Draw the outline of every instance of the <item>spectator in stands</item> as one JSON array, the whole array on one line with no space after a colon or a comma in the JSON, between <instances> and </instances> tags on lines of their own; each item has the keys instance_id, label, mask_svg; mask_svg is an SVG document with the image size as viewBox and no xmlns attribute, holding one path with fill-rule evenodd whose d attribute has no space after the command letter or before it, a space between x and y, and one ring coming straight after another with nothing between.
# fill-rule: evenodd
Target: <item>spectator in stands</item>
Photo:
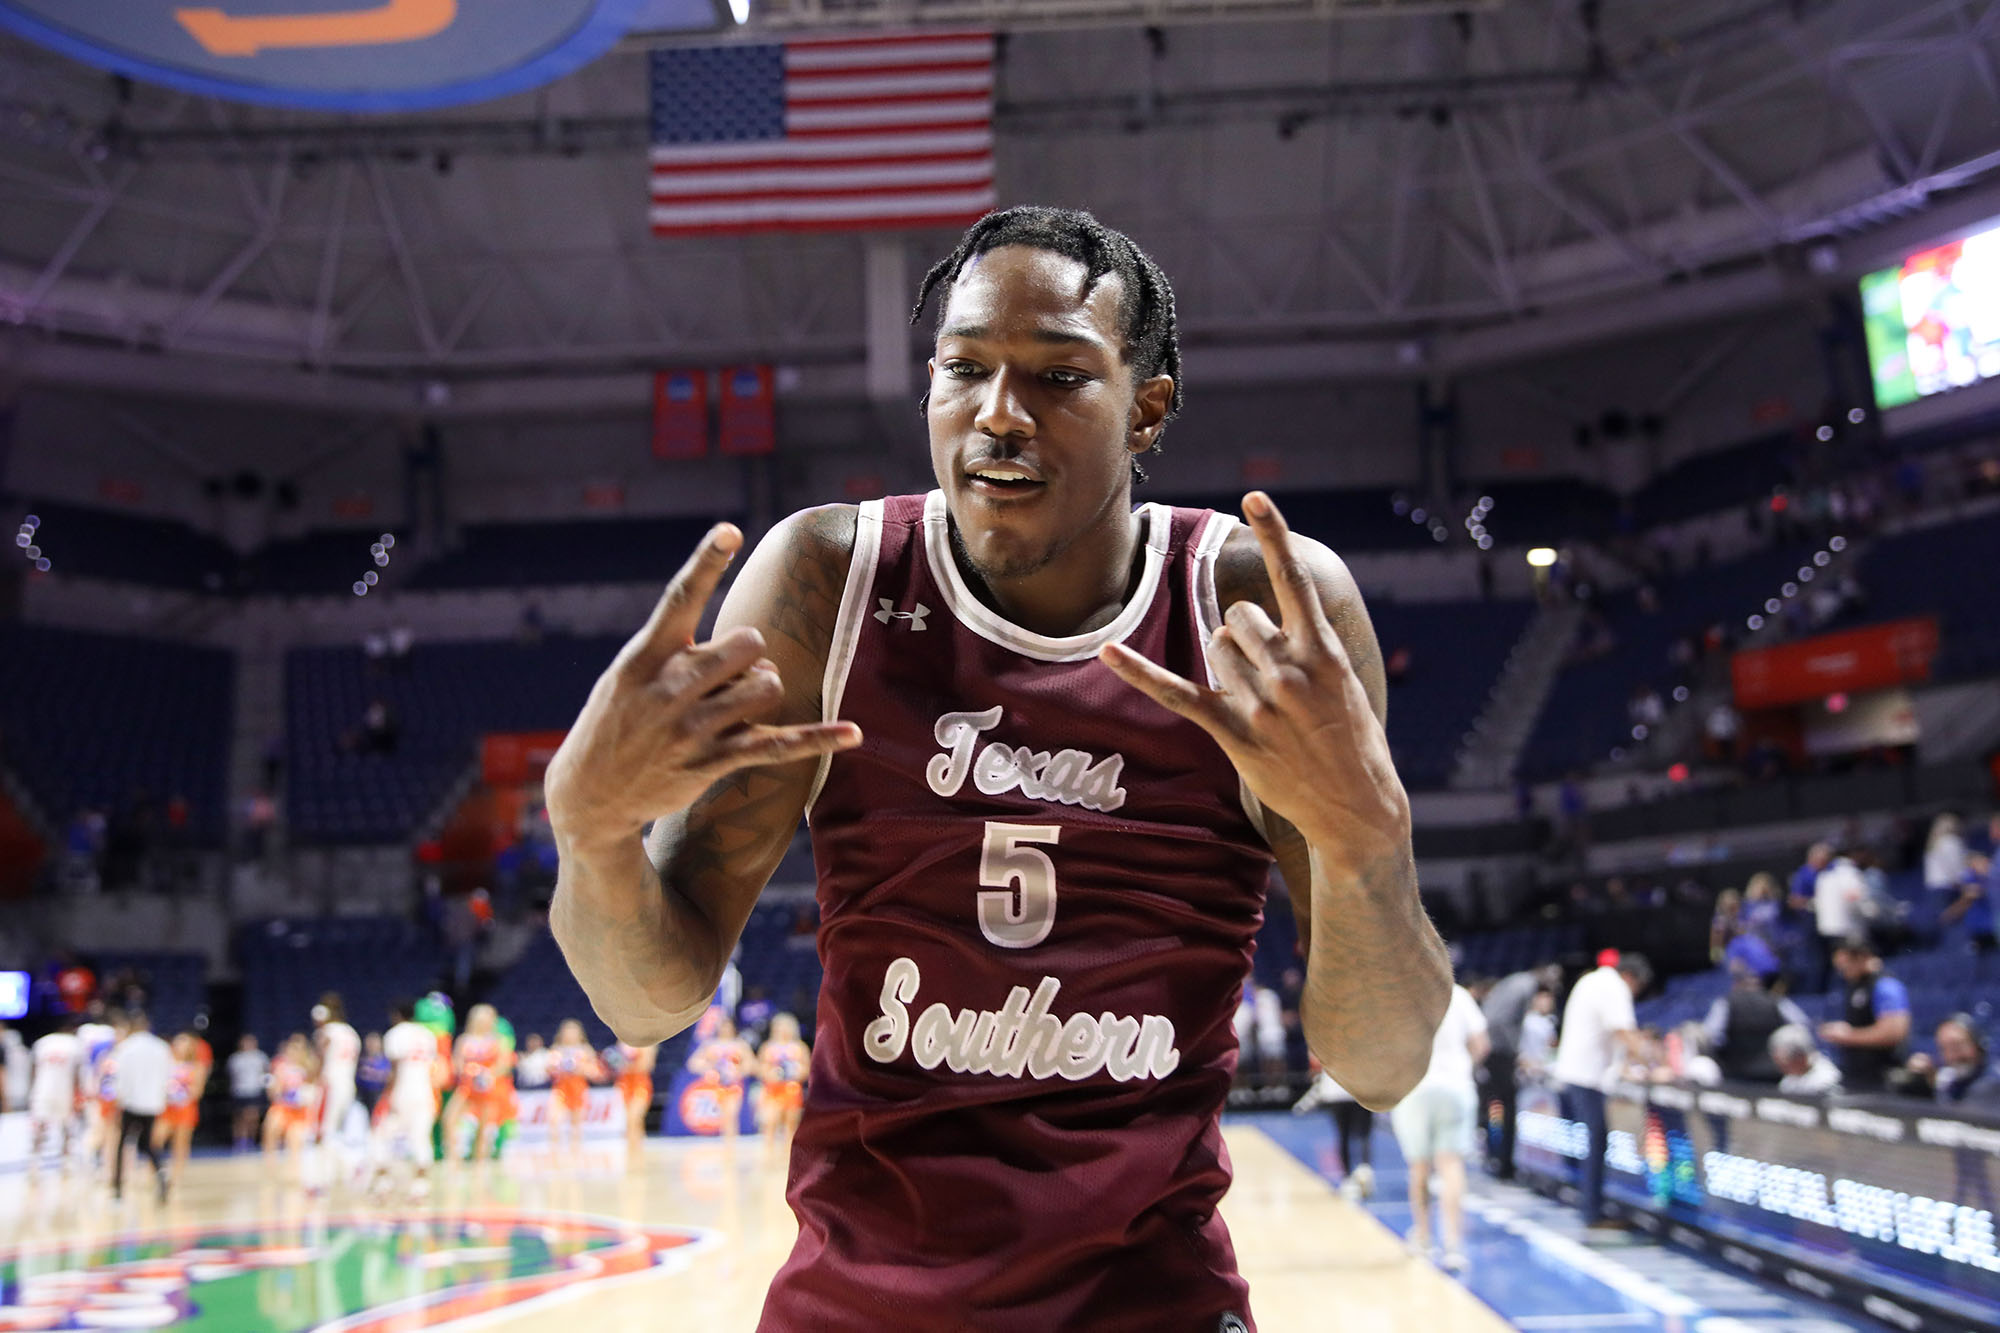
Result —
<instances>
[{"instance_id":1,"label":"spectator in stands","mask_svg":"<svg viewBox=\"0 0 2000 1333\"><path fill-rule=\"evenodd\" d=\"M1809 1029L1801 1025L1786 1025L1773 1032L1768 1040L1771 1060L1779 1072L1778 1090L1788 1095L1815 1096L1840 1092L1841 1071L1815 1044Z\"/></svg>"},{"instance_id":2,"label":"spectator in stands","mask_svg":"<svg viewBox=\"0 0 2000 1333\"><path fill-rule=\"evenodd\" d=\"M368 704L363 716L357 750L367 754L393 754L399 745L400 725L393 710L384 699L377 697Z\"/></svg>"},{"instance_id":3,"label":"spectator in stands","mask_svg":"<svg viewBox=\"0 0 2000 1333\"><path fill-rule=\"evenodd\" d=\"M1722 965L1725 951L1736 937L1741 926L1742 906L1742 892L1734 888L1725 888L1717 896L1710 926L1709 953L1711 964Z\"/></svg>"},{"instance_id":4,"label":"spectator in stands","mask_svg":"<svg viewBox=\"0 0 2000 1333\"><path fill-rule=\"evenodd\" d=\"M1731 762L1736 756L1736 747L1741 725L1740 714L1725 700L1716 703L1710 710L1704 722L1704 741L1706 756L1712 761L1720 763Z\"/></svg>"},{"instance_id":5,"label":"spectator in stands","mask_svg":"<svg viewBox=\"0 0 2000 1333\"><path fill-rule=\"evenodd\" d=\"M414 633L407 623L399 622L388 631L388 660L392 670L406 670L413 649L415 638Z\"/></svg>"},{"instance_id":6,"label":"spectator in stands","mask_svg":"<svg viewBox=\"0 0 2000 1333\"><path fill-rule=\"evenodd\" d=\"M1391 685L1402 684L1408 677L1412 663L1412 651L1407 645L1398 645L1389 655L1385 661L1384 669L1386 682Z\"/></svg>"},{"instance_id":7,"label":"spectator in stands","mask_svg":"<svg viewBox=\"0 0 2000 1333\"><path fill-rule=\"evenodd\" d=\"M1769 1045L1772 1034L1787 1026L1808 1030L1811 1021L1792 999L1771 994L1767 985L1777 969L1775 955L1769 958L1769 971L1758 971L1739 963L1731 965L1732 989L1714 1001L1701 1025L1707 1051L1715 1058L1723 1077L1730 1080L1774 1084L1781 1078Z\"/></svg>"},{"instance_id":8,"label":"spectator in stands","mask_svg":"<svg viewBox=\"0 0 2000 1333\"><path fill-rule=\"evenodd\" d=\"M108 821L102 811L87 806L78 809L65 830L65 887L71 891L96 892L102 888L103 856Z\"/></svg>"},{"instance_id":9,"label":"spectator in stands","mask_svg":"<svg viewBox=\"0 0 2000 1333\"><path fill-rule=\"evenodd\" d=\"M1522 1053L1524 1027L1537 995L1560 984L1560 966L1552 964L1514 972L1494 982L1481 1004L1488 1030L1489 1050L1485 1060L1486 1099L1498 1102L1503 1112L1498 1140L1493 1143L1489 1171L1499 1179L1513 1178L1516 1125L1517 1072Z\"/></svg>"},{"instance_id":10,"label":"spectator in stands","mask_svg":"<svg viewBox=\"0 0 2000 1333\"><path fill-rule=\"evenodd\" d=\"M1992 1064L1983 1035L1971 1015L1959 1013L1942 1020L1936 1031L1937 1059L1920 1052L1910 1057L1907 1067L1914 1079L1929 1088L1940 1105L1974 1107L1989 1111L2000 1110L2000 1069Z\"/></svg>"},{"instance_id":11,"label":"spectator in stands","mask_svg":"<svg viewBox=\"0 0 2000 1333\"><path fill-rule=\"evenodd\" d=\"M1756 934L1774 946L1779 942L1783 906L1777 878L1768 872L1757 872L1748 882L1745 888L1741 922L1744 930Z\"/></svg>"},{"instance_id":12,"label":"spectator in stands","mask_svg":"<svg viewBox=\"0 0 2000 1333\"><path fill-rule=\"evenodd\" d=\"M59 1003L63 1011L70 1014L82 1014L89 1010L97 996L98 982L95 972L82 963L72 951L66 949L58 952L54 969L54 983Z\"/></svg>"},{"instance_id":13,"label":"spectator in stands","mask_svg":"<svg viewBox=\"0 0 2000 1333\"><path fill-rule=\"evenodd\" d=\"M1978 852L1967 852L1966 867L1958 887L1958 896L1943 909L1939 919L1943 925L1962 925L1965 936L1978 953L1991 953L1996 945L1993 901L1996 892L2000 892L2000 870L1996 870L1996 860Z\"/></svg>"},{"instance_id":14,"label":"spectator in stands","mask_svg":"<svg viewBox=\"0 0 2000 1333\"><path fill-rule=\"evenodd\" d=\"M1883 1088L1887 1071L1904 1063L1902 1049L1909 1036L1911 1019L1908 992L1901 981L1886 972L1870 937L1858 931L1840 942L1834 953L1834 964L1845 984L1845 1017L1821 1025L1820 1037L1839 1050L1844 1086L1850 1092L1876 1092Z\"/></svg>"},{"instance_id":15,"label":"spectator in stands","mask_svg":"<svg viewBox=\"0 0 2000 1333\"><path fill-rule=\"evenodd\" d=\"M263 1113L263 1103L270 1062L267 1055L260 1050L256 1036L247 1032L240 1037L238 1049L230 1055L226 1065L232 1102L234 1145L238 1152L252 1149Z\"/></svg>"},{"instance_id":16,"label":"spectator in stands","mask_svg":"<svg viewBox=\"0 0 2000 1333\"><path fill-rule=\"evenodd\" d=\"M1817 842L1809 847L1804 861L1793 873L1790 880L1788 906L1793 912L1814 914L1819 948L1813 990L1825 990L1833 945L1851 929L1851 922L1843 921L1841 905L1846 892L1860 892L1863 887L1857 873L1851 885L1843 884L1843 896L1829 895L1823 902L1817 895L1818 880L1834 859L1831 843Z\"/></svg>"},{"instance_id":17,"label":"spectator in stands","mask_svg":"<svg viewBox=\"0 0 2000 1333\"><path fill-rule=\"evenodd\" d=\"M1579 775L1571 771L1562 780L1558 789L1558 813L1557 836L1564 847L1578 857L1589 847L1590 831L1587 803Z\"/></svg>"},{"instance_id":18,"label":"spectator in stands","mask_svg":"<svg viewBox=\"0 0 2000 1333\"><path fill-rule=\"evenodd\" d=\"M1605 1153L1607 1144L1606 1091L1632 1063L1643 1058L1643 1040L1637 1029L1633 1000L1652 981L1652 968L1643 954L1625 953L1612 965L1601 966L1577 981L1564 1008L1560 1039L1551 1072L1560 1088L1564 1115L1586 1126L1588 1149L1582 1165L1581 1207L1586 1224L1593 1229L1622 1229L1620 1224L1604 1218L1602 1211Z\"/></svg>"},{"instance_id":19,"label":"spectator in stands","mask_svg":"<svg viewBox=\"0 0 2000 1333\"><path fill-rule=\"evenodd\" d=\"M760 984L751 984L746 987L744 998L738 1008L737 1019L739 1030L746 1041L754 1047L761 1047L768 1027L777 1011L764 986Z\"/></svg>"},{"instance_id":20,"label":"spectator in stands","mask_svg":"<svg viewBox=\"0 0 2000 1333\"><path fill-rule=\"evenodd\" d=\"M1955 813L1946 812L1938 815L1932 822L1926 843L1924 859L1924 886L1931 891L1957 893L1966 881L1970 869L1966 844L1962 835L1960 819Z\"/></svg>"}]
</instances>

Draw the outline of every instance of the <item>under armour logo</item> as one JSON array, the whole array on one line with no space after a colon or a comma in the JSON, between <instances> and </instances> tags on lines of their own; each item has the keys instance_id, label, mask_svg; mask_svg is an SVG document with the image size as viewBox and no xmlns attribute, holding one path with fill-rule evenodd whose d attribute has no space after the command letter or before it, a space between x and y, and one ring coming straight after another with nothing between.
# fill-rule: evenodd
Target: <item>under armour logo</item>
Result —
<instances>
[{"instance_id":1,"label":"under armour logo","mask_svg":"<svg viewBox=\"0 0 2000 1333\"><path fill-rule=\"evenodd\" d=\"M895 610L893 601L888 598L878 598L879 610L874 613L874 618L885 625L896 619L909 621L914 631L921 632L925 630L925 619L930 613L929 609L920 603L916 604L914 611L904 612Z\"/></svg>"}]
</instances>

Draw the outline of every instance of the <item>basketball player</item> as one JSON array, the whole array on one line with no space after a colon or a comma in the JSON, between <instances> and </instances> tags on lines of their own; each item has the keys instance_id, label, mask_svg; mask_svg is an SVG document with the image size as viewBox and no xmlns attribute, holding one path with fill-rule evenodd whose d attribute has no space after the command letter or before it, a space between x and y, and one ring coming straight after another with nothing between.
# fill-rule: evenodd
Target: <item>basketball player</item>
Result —
<instances>
[{"instance_id":1,"label":"basketball player","mask_svg":"<svg viewBox=\"0 0 2000 1333\"><path fill-rule=\"evenodd\" d=\"M733 1140L738 1136L747 1082L757 1064L756 1055L737 1033L733 1020L718 1007L713 1012L715 1020L713 1035L701 1043L687 1061L688 1069L715 1084L722 1137Z\"/></svg>"},{"instance_id":2,"label":"basketball player","mask_svg":"<svg viewBox=\"0 0 2000 1333\"><path fill-rule=\"evenodd\" d=\"M83 1116L83 1152L87 1161L99 1162L105 1168L107 1181L118 1130L118 1113L114 1090L115 1062L111 1052L125 1034L123 1012L93 1005L93 1014L76 1029L82 1055L77 1093Z\"/></svg>"},{"instance_id":3,"label":"basketball player","mask_svg":"<svg viewBox=\"0 0 2000 1333\"><path fill-rule=\"evenodd\" d=\"M583 1127L587 1112L589 1083L603 1080L605 1073L601 1061L588 1043L581 1025L576 1019L565 1019L559 1027L549 1060L552 1089L547 1109L551 1153L559 1153L563 1130L571 1132L571 1153L581 1155L583 1142Z\"/></svg>"},{"instance_id":4,"label":"basketball player","mask_svg":"<svg viewBox=\"0 0 2000 1333\"><path fill-rule=\"evenodd\" d=\"M45 1143L52 1141L60 1156L60 1169L67 1170L72 1134L76 1118L84 1051L76 1033L77 1023L73 1017L64 1017L54 1030L40 1037L31 1048L33 1071L28 1101L30 1132L29 1170L31 1178L39 1173Z\"/></svg>"},{"instance_id":5,"label":"basketball player","mask_svg":"<svg viewBox=\"0 0 2000 1333\"><path fill-rule=\"evenodd\" d=\"M1087 215L1028 207L987 216L924 281L942 302L926 410L936 492L795 514L768 533L728 591L711 641L693 643L703 607L742 541L733 527L714 529L595 688L549 769L545 794L561 857L554 932L594 1005L626 1041L649 1042L686 1027L706 1006L758 894L810 809L825 971L807 1106L793 1148L788 1198L802 1226L764 1305L762 1330L1234 1330L1248 1326L1248 1294L1216 1206L1230 1177L1217 1119L1237 1060L1231 1022L1275 856L1291 889L1308 958L1301 1018L1310 1047L1338 1082L1371 1108L1391 1107L1422 1077L1451 988L1450 960L1418 901L1407 798L1388 754L1381 656L1352 577L1327 548L1292 535L1266 495L1245 497L1246 529L1222 514L1130 504L1136 457L1153 449L1181 397L1171 289L1150 258Z\"/></svg>"},{"instance_id":6,"label":"basketball player","mask_svg":"<svg viewBox=\"0 0 2000 1333\"><path fill-rule=\"evenodd\" d=\"M387 1093L378 1104L372 1146L377 1161L371 1189L378 1194L390 1187L396 1147L402 1145L413 1164L412 1196L422 1198L430 1192L430 1167L433 1157L432 1131L437 1114L437 1091L440 1078L438 1037L433 1030L411 1020L409 1007L398 1003L389 1009L390 1028L383 1038L383 1050L392 1063L393 1076Z\"/></svg>"},{"instance_id":7,"label":"basketball player","mask_svg":"<svg viewBox=\"0 0 2000 1333\"><path fill-rule=\"evenodd\" d=\"M447 1161L457 1146L459 1129L468 1114L474 1121L473 1139L469 1154L470 1160L485 1161L508 1111L512 1093L511 1079L512 1055L499 1036L496 1010L489 1004L477 1004L468 1011L465 1031L454 1044L453 1058L457 1082L444 1111Z\"/></svg>"},{"instance_id":8,"label":"basketball player","mask_svg":"<svg viewBox=\"0 0 2000 1333\"><path fill-rule=\"evenodd\" d=\"M658 1054L657 1046L633 1046L619 1041L609 1052L616 1075L616 1088L625 1113L628 1165L639 1162L645 1134L645 1120L654 1092L653 1076Z\"/></svg>"},{"instance_id":9,"label":"basketball player","mask_svg":"<svg viewBox=\"0 0 2000 1333\"><path fill-rule=\"evenodd\" d=\"M169 1179L171 1189L178 1189L190 1154L192 1137L198 1124L200 1100L204 1092L209 1070L201 1059L196 1036L186 1031L176 1035L171 1045L173 1063L169 1072L166 1107L155 1122L153 1134L155 1151L171 1143Z\"/></svg>"},{"instance_id":10,"label":"basketball player","mask_svg":"<svg viewBox=\"0 0 2000 1333\"><path fill-rule=\"evenodd\" d=\"M337 992L327 991L311 1011L315 1026L314 1044L320 1061L321 1115L318 1139L323 1148L340 1144L346 1118L357 1100L356 1077L362 1051L362 1040L346 1019L342 997Z\"/></svg>"},{"instance_id":11,"label":"basketball player","mask_svg":"<svg viewBox=\"0 0 2000 1333\"><path fill-rule=\"evenodd\" d=\"M781 1011L772 1018L770 1037L761 1048L758 1057L763 1090L760 1112L766 1147L787 1146L798 1124L804 1102L804 1088L811 1052L802 1040L797 1017Z\"/></svg>"}]
</instances>

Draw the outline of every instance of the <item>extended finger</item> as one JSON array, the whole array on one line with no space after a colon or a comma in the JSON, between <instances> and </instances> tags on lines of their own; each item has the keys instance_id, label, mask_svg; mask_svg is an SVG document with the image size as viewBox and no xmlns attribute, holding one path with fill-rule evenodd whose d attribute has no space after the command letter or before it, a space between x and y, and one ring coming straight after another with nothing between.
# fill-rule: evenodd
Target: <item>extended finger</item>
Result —
<instances>
[{"instance_id":1,"label":"extended finger","mask_svg":"<svg viewBox=\"0 0 2000 1333\"><path fill-rule=\"evenodd\" d=\"M691 736L706 737L740 723L765 720L783 699L783 684L775 668L756 666L733 679L726 685L694 703L685 710L682 721L683 733Z\"/></svg>"},{"instance_id":2,"label":"extended finger","mask_svg":"<svg viewBox=\"0 0 2000 1333\"><path fill-rule=\"evenodd\" d=\"M1098 658L1123 680L1169 710L1202 726L1213 734L1221 734L1220 696L1185 679L1118 643L1111 643L1101 649Z\"/></svg>"},{"instance_id":3,"label":"extended finger","mask_svg":"<svg viewBox=\"0 0 2000 1333\"><path fill-rule=\"evenodd\" d=\"M1292 544L1288 526L1274 502L1263 491L1253 491L1244 498L1243 511L1259 542L1281 614L1281 623L1287 628L1329 628L1309 566Z\"/></svg>"},{"instance_id":4,"label":"extended finger","mask_svg":"<svg viewBox=\"0 0 2000 1333\"><path fill-rule=\"evenodd\" d=\"M656 665L668 655L691 644L704 609L743 541L742 532L732 524L720 523L713 526L667 586L646 623L627 647L631 656L643 669Z\"/></svg>"},{"instance_id":5,"label":"extended finger","mask_svg":"<svg viewBox=\"0 0 2000 1333\"><path fill-rule=\"evenodd\" d=\"M862 738L860 728L851 721L780 726L752 725L720 739L713 748L710 759L701 766L702 775L712 780L744 768L787 763L833 753L860 745Z\"/></svg>"},{"instance_id":6,"label":"extended finger","mask_svg":"<svg viewBox=\"0 0 2000 1333\"><path fill-rule=\"evenodd\" d=\"M658 672L656 682L661 692L673 699L692 701L725 684L761 659L765 644L761 632L751 626L739 626L714 639L674 654Z\"/></svg>"}]
</instances>

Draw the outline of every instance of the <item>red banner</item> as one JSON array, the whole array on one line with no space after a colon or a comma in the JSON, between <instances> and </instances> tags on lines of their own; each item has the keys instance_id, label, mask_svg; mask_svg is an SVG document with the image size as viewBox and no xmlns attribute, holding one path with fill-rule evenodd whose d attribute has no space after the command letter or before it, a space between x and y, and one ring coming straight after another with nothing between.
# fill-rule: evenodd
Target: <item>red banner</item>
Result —
<instances>
[{"instance_id":1,"label":"red banner","mask_svg":"<svg viewBox=\"0 0 2000 1333\"><path fill-rule=\"evenodd\" d=\"M723 368L721 373L722 389L720 409L719 452L726 456L759 456L771 454L775 449L775 399L772 367L767 364Z\"/></svg>"},{"instance_id":2,"label":"red banner","mask_svg":"<svg viewBox=\"0 0 2000 1333\"><path fill-rule=\"evenodd\" d=\"M708 450L707 372L700 370L671 370L656 373L654 391L653 453L664 461L704 458Z\"/></svg>"},{"instance_id":3,"label":"red banner","mask_svg":"<svg viewBox=\"0 0 2000 1333\"><path fill-rule=\"evenodd\" d=\"M1731 663L1736 705L1744 710L1775 707L1821 698L1836 692L1862 692L1927 679L1940 642L1936 619L1924 617L1891 622L1736 654Z\"/></svg>"},{"instance_id":4,"label":"red banner","mask_svg":"<svg viewBox=\"0 0 2000 1333\"><path fill-rule=\"evenodd\" d=\"M563 730L542 732L488 734L481 740L481 776L487 784L497 787L541 780L550 760L566 734Z\"/></svg>"}]
</instances>

